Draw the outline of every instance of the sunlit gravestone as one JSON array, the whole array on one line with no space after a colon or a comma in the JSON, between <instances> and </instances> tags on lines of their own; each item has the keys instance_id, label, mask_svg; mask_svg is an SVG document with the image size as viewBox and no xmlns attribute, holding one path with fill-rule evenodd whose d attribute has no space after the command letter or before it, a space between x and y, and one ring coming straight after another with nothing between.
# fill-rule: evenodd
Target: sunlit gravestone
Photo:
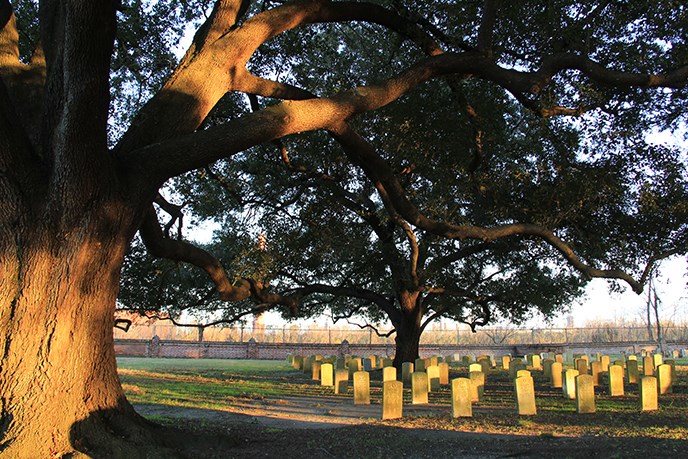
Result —
<instances>
[{"instance_id":1,"label":"sunlit gravestone","mask_svg":"<svg viewBox=\"0 0 688 459\"><path fill-rule=\"evenodd\" d=\"M431 365L426 368L426 372L428 380L428 387L430 392L436 392L440 390L440 373L438 365Z\"/></svg>"},{"instance_id":2,"label":"sunlit gravestone","mask_svg":"<svg viewBox=\"0 0 688 459\"><path fill-rule=\"evenodd\" d=\"M516 398L518 414L522 416L528 416L537 414L535 399L534 384L533 378L528 376L523 376L514 380Z\"/></svg>"},{"instance_id":3,"label":"sunlit gravestone","mask_svg":"<svg viewBox=\"0 0 688 459\"><path fill-rule=\"evenodd\" d=\"M411 376L412 404L427 404L429 400L428 397L428 380L426 372L414 372Z\"/></svg>"},{"instance_id":4,"label":"sunlit gravestone","mask_svg":"<svg viewBox=\"0 0 688 459\"><path fill-rule=\"evenodd\" d=\"M562 386L564 398L571 399L575 399L575 379L579 374L578 370L568 369L563 371L563 386Z\"/></svg>"},{"instance_id":5,"label":"sunlit gravestone","mask_svg":"<svg viewBox=\"0 0 688 459\"><path fill-rule=\"evenodd\" d=\"M368 372L364 371L356 371L353 376L354 402L355 405L366 405L370 404L370 377Z\"/></svg>"},{"instance_id":6,"label":"sunlit gravestone","mask_svg":"<svg viewBox=\"0 0 688 459\"><path fill-rule=\"evenodd\" d=\"M452 417L472 417L472 399L471 392L472 394L471 381L467 378L456 378L451 381L452 409Z\"/></svg>"},{"instance_id":7,"label":"sunlit gravestone","mask_svg":"<svg viewBox=\"0 0 688 459\"><path fill-rule=\"evenodd\" d=\"M555 362L551 366L550 384L552 388L562 388L563 382L563 371L562 362Z\"/></svg>"},{"instance_id":8,"label":"sunlit gravestone","mask_svg":"<svg viewBox=\"0 0 688 459\"><path fill-rule=\"evenodd\" d=\"M595 411L594 379L592 375L580 375L575 378L576 386L576 409L578 414L590 413L594 413Z\"/></svg>"},{"instance_id":9,"label":"sunlit gravestone","mask_svg":"<svg viewBox=\"0 0 688 459\"><path fill-rule=\"evenodd\" d=\"M643 376L640 380L639 386L640 392L640 397L641 411L654 411L658 410L658 390L657 379L652 376Z\"/></svg>"},{"instance_id":10,"label":"sunlit gravestone","mask_svg":"<svg viewBox=\"0 0 688 459\"><path fill-rule=\"evenodd\" d=\"M331 387L334 386L334 368L333 364L329 363L325 363L321 365L321 374L320 376L321 386Z\"/></svg>"},{"instance_id":11,"label":"sunlit gravestone","mask_svg":"<svg viewBox=\"0 0 688 459\"><path fill-rule=\"evenodd\" d=\"M383 382L396 380L397 378L397 372L395 367L391 366L389 367L383 367L382 371L383 381Z\"/></svg>"},{"instance_id":12,"label":"sunlit gravestone","mask_svg":"<svg viewBox=\"0 0 688 459\"><path fill-rule=\"evenodd\" d=\"M338 369L335 371L334 392L336 394L346 394L348 391L348 383L349 375L348 370L344 369Z\"/></svg>"},{"instance_id":13,"label":"sunlit gravestone","mask_svg":"<svg viewBox=\"0 0 688 459\"><path fill-rule=\"evenodd\" d=\"M403 413L403 383L398 381L390 381L392 380L383 382L382 418L383 419L394 419L401 418Z\"/></svg>"},{"instance_id":14,"label":"sunlit gravestone","mask_svg":"<svg viewBox=\"0 0 688 459\"><path fill-rule=\"evenodd\" d=\"M608 375L609 373L609 396L624 396L624 370L622 366L616 365L610 365Z\"/></svg>"},{"instance_id":15,"label":"sunlit gravestone","mask_svg":"<svg viewBox=\"0 0 688 459\"><path fill-rule=\"evenodd\" d=\"M469 374L469 379L471 383L471 402L479 402L483 399L485 380L485 374L480 371L471 371Z\"/></svg>"},{"instance_id":16,"label":"sunlit gravestone","mask_svg":"<svg viewBox=\"0 0 688 459\"><path fill-rule=\"evenodd\" d=\"M672 369L670 365L666 364L661 364L656 367L656 375L658 390L659 395L667 394L672 392Z\"/></svg>"},{"instance_id":17,"label":"sunlit gravestone","mask_svg":"<svg viewBox=\"0 0 688 459\"><path fill-rule=\"evenodd\" d=\"M443 385L448 385L449 383L449 364L446 362L441 362L438 366L440 374L440 384Z\"/></svg>"}]
</instances>

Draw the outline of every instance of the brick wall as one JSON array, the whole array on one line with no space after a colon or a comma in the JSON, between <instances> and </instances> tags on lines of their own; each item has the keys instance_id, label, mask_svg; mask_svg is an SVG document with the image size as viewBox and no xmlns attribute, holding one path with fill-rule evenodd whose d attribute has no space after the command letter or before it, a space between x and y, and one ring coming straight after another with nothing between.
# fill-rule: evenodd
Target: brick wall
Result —
<instances>
[{"instance_id":1,"label":"brick wall","mask_svg":"<svg viewBox=\"0 0 688 459\"><path fill-rule=\"evenodd\" d=\"M115 352L119 356L178 358L206 358L284 360L288 354L309 355L317 354L342 356L347 354L363 356L372 354L380 356L394 357L395 348L391 345L350 344L346 341L340 344L259 343L253 340L246 342L210 342L162 341L155 337L151 340L115 340ZM638 353L642 350L653 351L658 347L651 343L639 343L630 345L626 343L584 343L572 345L495 345L491 346L479 345L420 345L420 355L425 358L434 355L470 354L475 355L523 355L527 353L552 352L562 353L568 351L573 353L590 354L597 352L616 354L621 352ZM669 352L675 349L685 351L687 343L673 343L668 346Z\"/></svg>"}]
</instances>

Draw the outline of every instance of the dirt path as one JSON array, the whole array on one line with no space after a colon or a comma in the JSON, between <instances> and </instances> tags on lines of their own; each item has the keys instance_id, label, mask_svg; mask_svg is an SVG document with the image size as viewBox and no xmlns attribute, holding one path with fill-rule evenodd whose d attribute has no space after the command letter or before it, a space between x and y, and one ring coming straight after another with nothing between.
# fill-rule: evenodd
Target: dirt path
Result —
<instances>
[{"instance_id":1,"label":"dirt path","mask_svg":"<svg viewBox=\"0 0 688 459\"><path fill-rule=\"evenodd\" d=\"M138 412L147 417L162 418L199 419L223 424L238 422L244 423L248 422L263 427L285 429L324 429L375 422L380 419L382 409L380 404L362 405L354 405L351 399L339 397L317 396L294 396L275 398L234 398L225 410L210 410L194 408L177 407L166 405L140 404L135 406ZM449 414L449 408L445 405L404 405L404 416L420 416Z\"/></svg>"},{"instance_id":2,"label":"dirt path","mask_svg":"<svg viewBox=\"0 0 688 459\"><path fill-rule=\"evenodd\" d=\"M205 439L190 446L192 453L187 453L189 457L208 458L283 458L287 459L346 458L464 458L489 459L510 457L529 458L621 458L682 457L688 447L687 440L657 440L642 438L618 438L602 436L522 435L467 432L431 428L430 417L426 429L423 421L410 428L380 421L381 409L380 404L354 405L350 398L319 396L292 396L294 397L234 398L228 401L226 410L216 410L148 404L135 405L138 412L154 420L189 432L202 434ZM404 405L404 417L420 419L424 416L449 416L449 408L445 405Z\"/></svg>"}]
</instances>

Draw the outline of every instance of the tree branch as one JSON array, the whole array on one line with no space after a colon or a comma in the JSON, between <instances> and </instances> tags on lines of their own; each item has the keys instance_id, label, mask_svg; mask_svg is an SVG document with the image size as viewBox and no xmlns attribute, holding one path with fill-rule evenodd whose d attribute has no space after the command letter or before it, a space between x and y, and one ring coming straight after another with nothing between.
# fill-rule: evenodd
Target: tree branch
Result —
<instances>
[{"instance_id":1,"label":"tree branch","mask_svg":"<svg viewBox=\"0 0 688 459\"><path fill-rule=\"evenodd\" d=\"M153 256L166 258L176 261L187 262L204 270L213 282L221 300L226 301L239 301L250 298L264 304L280 304L287 307L294 316L298 309L298 302L296 298L266 291L262 284L252 279L239 279L234 284L230 283L228 276L219 261L208 252L185 241L169 239L165 237L157 219L154 209L149 207L139 231L145 245Z\"/></svg>"},{"instance_id":2,"label":"tree branch","mask_svg":"<svg viewBox=\"0 0 688 459\"><path fill-rule=\"evenodd\" d=\"M262 142L275 140L290 134L321 129L335 130L341 123L357 114L377 109L390 103L413 88L432 78L449 74L474 75L497 83L516 94L526 92L537 93L552 76L554 71L566 68L579 68L600 83L649 87L660 86L676 87L685 86L688 75L688 65L665 75L645 75L611 71L581 56L569 55L556 55L546 59L542 70L532 73L500 68L490 60L469 53L459 54L446 53L428 58L412 66L405 71L379 84L340 92L329 98L288 101L244 116L226 124L126 153L121 153L120 159L139 170L150 172L153 184L157 185L168 178L205 165L223 157L227 157Z\"/></svg>"},{"instance_id":3,"label":"tree branch","mask_svg":"<svg viewBox=\"0 0 688 459\"><path fill-rule=\"evenodd\" d=\"M371 324L365 323L367 324L362 325L351 321L347 319L347 323L351 324L349 325L354 325L360 328L360 329L364 329L369 328L375 332L378 337L382 337L386 338L390 336L396 332L396 328L392 328L389 332L385 333L381 333L376 327Z\"/></svg>"},{"instance_id":4,"label":"tree branch","mask_svg":"<svg viewBox=\"0 0 688 459\"><path fill-rule=\"evenodd\" d=\"M395 31L419 44L426 53L433 55L443 51L416 25L408 21L394 12L374 4L354 2L333 2L321 0L303 0L293 2L262 12L247 20L239 27L227 31L225 22L219 20L219 13L211 15L202 30L216 30L217 40L207 40L209 32L197 33L191 47L173 74L158 94L150 100L133 121L132 125L115 149L119 153L126 153L156 143L194 132L224 94L235 89L244 90L247 83L246 63L262 43L288 30L314 23L361 21L376 23ZM228 2L217 1L216 8L219 12Z\"/></svg>"},{"instance_id":5,"label":"tree branch","mask_svg":"<svg viewBox=\"0 0 688 459\"><path fill-rule=\"evenodd\" d=\"M393 323L398 323L400 319L400 313L386 297L377 293L363 288L347 286L332 286L325 284L311 284L291 290L293 295L303 296L314 293L321 293L339 296L345 296L368 301L375 304L385 312Z\"/></svg>"},{"instance_id":6,"label":"tree branch","mask_svg":"<svg viewBox=\"0 0 688 459\"><path fill-rule=\"evenodd\" d=\"M569 245L555 235L552 231L537 225L525 223L517 223L501 225L489 228L470 225L458 225L428 218L409 200L403 188L387 164L367 141L359 136L347 125L341 125L334 134L349 158L362 169L375 185L383 200L388 200L404 219L415 226L437 235L452 239L477 239L487 242L510 236L521 235L536 236L555 248L571 265L589 279L596 277L625 280L636 292L642 292L643 285L621 270L603 270L591 267L583 262Z\"/></svg>"},{"instance_id":7,"label":"tree branch","mask_svg":"<svg viewBox=\"0 0 688 459\"><path fill-rule=\"evenodd\" d=\"M498 0L484 0L482 17L478 32L477 45L476 50L481 53L488 56L492 54L492 41L496 20L498 10L501 2Z\"/></svg>"}]
</instances>

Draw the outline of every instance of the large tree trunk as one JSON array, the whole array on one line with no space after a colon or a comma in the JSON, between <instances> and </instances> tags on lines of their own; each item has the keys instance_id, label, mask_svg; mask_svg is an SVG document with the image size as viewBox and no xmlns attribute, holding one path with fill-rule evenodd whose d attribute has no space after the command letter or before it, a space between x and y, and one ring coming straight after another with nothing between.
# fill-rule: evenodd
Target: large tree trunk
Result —
<instances>
[{"instance_id":1,"label":"large tree trunk","mask_svg":"<svg viewBox=\"0 0 688 459\"><path fill-rule=\"evenodd\" d=\"M0 227L2 238L0 293L0 408L0 456L14 458L64 457L79 451L98 457L138 457L135 444L148 441L144 420L137 415L126 400L118 377L113 344L114 310L122 261L129 240L121 228L132 226L123 220L123 211L104 204L95 216L84 216L81 224L68 230L38 222L20 222L16 228Z\"/></svg>"},{"instance_id":2,"label":"large tree trunk","mask_svg":"<svg viewBox=\"0 0 688 459\"><path fill-rule=\"evenodd\" d=\"M395 340L396 346L395 354L393 365L397 368L398 374L401 374L401 367L404 362L414 362L419 356L419 344L422 331L421 325L422 315L421 295L417 293L402 292L398 297L401 308L400 322L395 324L396 332L396 336Z\"/></svg>"}]
</instances>

